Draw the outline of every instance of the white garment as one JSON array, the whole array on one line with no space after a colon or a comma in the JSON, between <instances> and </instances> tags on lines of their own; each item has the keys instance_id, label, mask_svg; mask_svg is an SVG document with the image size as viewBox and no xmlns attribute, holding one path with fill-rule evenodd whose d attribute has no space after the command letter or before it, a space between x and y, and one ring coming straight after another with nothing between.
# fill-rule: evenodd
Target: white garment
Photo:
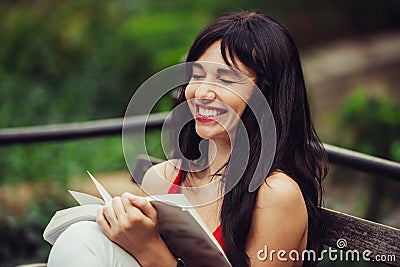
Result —
<instances>
[{"instance_id":1,"label":"white garment","mask_svg":"<svg viewBox=\"0 0 400 267\"><path fill-rule=\"evenodd\" d=\"M83 221L74 224L64 231L54 244L50 252L47 267L132 267L140 267L140 266L133 256L132 256L119 246L106 237L96 222Z\"/></svg>"}]
</instances>

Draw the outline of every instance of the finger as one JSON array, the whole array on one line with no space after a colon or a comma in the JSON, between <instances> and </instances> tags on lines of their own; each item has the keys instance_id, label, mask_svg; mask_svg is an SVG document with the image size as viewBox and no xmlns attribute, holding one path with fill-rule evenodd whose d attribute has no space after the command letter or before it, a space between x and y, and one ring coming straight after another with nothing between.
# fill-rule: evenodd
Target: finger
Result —
<instances>
[{"instance_id":1,"label":"finger","mask_svg":"<svg viewBox=\"0 0 400 267\"><path fill-rule=\"evenodd\" d=\"M105 218L108 222L111 227L114 225L116 225L118 222L118 220L113 207L111 204L105 204L107 205L103 206L103 214Z\"/></svg>"},{"instance_id":2,"label":"finger","mask_svg":"<svg viewBox=\"0 0 400 267\"><path fill-rule=\"evenodd\" d=\"M114 210L114 212L116 216L117 220L121 220L120 219L125 217L126 215L126 211L123 205L122 201L120 197L114 197L112 201L112 206Z\"/></svg>"},{"instance_id":3,"label":"finger","mask_svg":"<svg viewBox=\"0 0 400 267\"><path fill-rule=\"evenodd\" d=\"M134 206L138 208L145 216L149 217L152 221L156 221L157 219L157 211L150 202L144 197L140 197L129 193L125 193L122 195L122 199L124 206Z\"/></svg>"},{"instance_id":4,"label":"finger","mask_svg":"<svg viewBox=\"0 0 400 267\"><path fill-rule=\"evenodd\" d=\"M110 226L108 222L104 216L103 209L103 207L100 207L97 212L96 221L99 226L106 235L108 236L108 234L110 231Z\"/></svg>"}]
</instances>

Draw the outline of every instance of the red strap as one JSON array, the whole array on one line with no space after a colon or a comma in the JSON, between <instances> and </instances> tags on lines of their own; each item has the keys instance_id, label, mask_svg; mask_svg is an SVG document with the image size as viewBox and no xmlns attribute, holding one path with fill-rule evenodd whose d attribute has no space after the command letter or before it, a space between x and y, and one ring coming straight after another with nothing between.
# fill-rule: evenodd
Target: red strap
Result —
<instances>
[{"instance_id":1,"label":"red strap","mask_svg":"<svg viewBox=\"0 0 400 267\"><path fill-rule=\"evenodd\" d=\"M173 185L169 188L168 193L169 194L175 194L179 193L179 185L181 173L182 172L181 168L180 168L176 177L173 182Z\"/></svg>"},{"instance_id":2,"label":"red strap","mask_svg":"<svg viewBox=\"0 0 400 267\"><path fill-rule=\"evenodd\" d=\"M222 233L222 225L220 224L213 233L214 236L223 249L225 252L226 250L226 248L224 242L223 244Z\"/></svg>"}]
</instances>

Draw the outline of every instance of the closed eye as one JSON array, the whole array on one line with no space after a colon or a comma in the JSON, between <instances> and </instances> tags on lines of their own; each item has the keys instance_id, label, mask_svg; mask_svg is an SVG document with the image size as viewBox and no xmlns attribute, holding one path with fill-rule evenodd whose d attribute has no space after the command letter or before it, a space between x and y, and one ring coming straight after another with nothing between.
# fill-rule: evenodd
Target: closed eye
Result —
<instances>
[{"instance_id":1,"label":"closed eye","mask_svg":"<svg viewBox=\"0 0 400 267\"><path fill-rule=\"evenodd\" d=\"M202 79L206 77L203 75L197 74L193 74L192 77L194 79Z\"/></svg>"},{"instance_id":2,"label":"closed eye","mask_svg":"<svg viewBox=\"0 0 400 267\"><path fill-rule=\"evenodd\" d=\"M235 81L224 79L219 78L220 81L226 84L231 84L235 83Z\"/></svg>"}]
</instances>

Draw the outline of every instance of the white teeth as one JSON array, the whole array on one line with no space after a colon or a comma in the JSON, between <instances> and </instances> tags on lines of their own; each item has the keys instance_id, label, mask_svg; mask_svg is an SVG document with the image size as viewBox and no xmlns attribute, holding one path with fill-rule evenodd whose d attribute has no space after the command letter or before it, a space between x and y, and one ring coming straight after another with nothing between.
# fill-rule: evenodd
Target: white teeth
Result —
<instances>
[{"instance_id":1,"label":"white teeth","mask_svg":"<svg viewBox=\"0 0 400 267\"><path fill-rule=\"evenodd\" d=\"M223 113L223 111L221 111L213 109L205 109L199 106L198 107L198 111L201 116L206 117L215 117Z\"/></svg>"}]
</instances>

